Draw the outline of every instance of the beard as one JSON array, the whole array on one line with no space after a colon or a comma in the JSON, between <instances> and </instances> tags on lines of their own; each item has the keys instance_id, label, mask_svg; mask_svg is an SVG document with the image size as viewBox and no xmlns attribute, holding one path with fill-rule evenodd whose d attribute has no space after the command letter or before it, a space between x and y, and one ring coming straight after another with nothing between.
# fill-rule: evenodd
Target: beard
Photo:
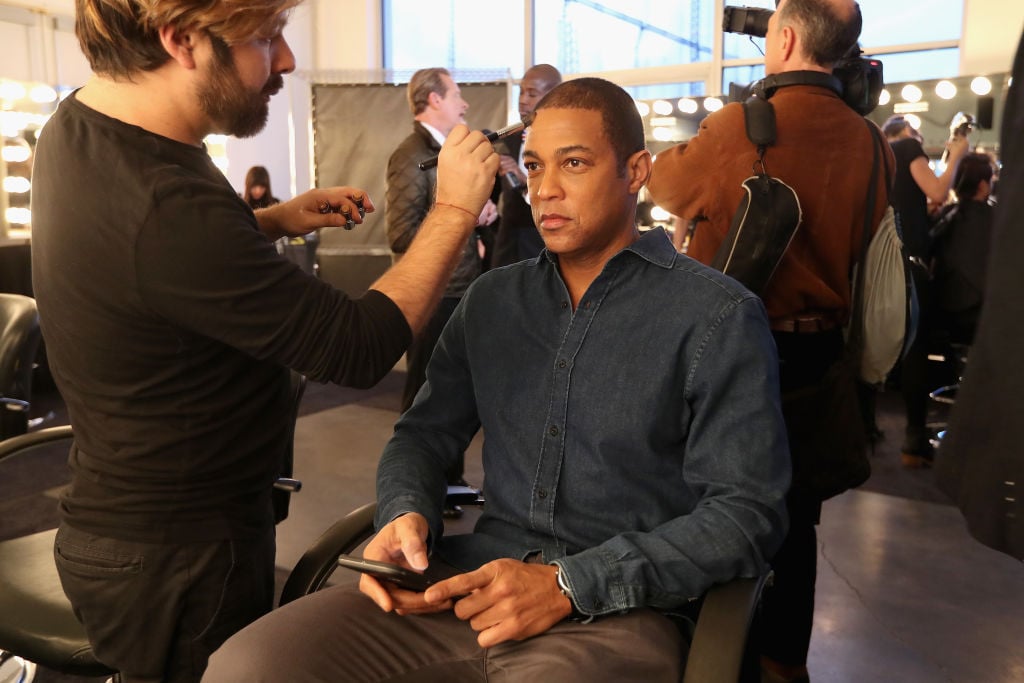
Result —
<instances>
[{"instance_id":1,"label":"beard","mask_svg":"<svg viewBox=\"0 0 1024 683\"><path fill-rule=\"evenodd\" d=\"M253 136L262 130L266 124L269 112L268 96L272 96L284 86L281 74L273 74L259 91L251 92L240 79L229 51L227 60L218 52L206 74L206 79L197 87L200 107L211 120L218 131L241 138Z\"/></svg>"}]
</instances>

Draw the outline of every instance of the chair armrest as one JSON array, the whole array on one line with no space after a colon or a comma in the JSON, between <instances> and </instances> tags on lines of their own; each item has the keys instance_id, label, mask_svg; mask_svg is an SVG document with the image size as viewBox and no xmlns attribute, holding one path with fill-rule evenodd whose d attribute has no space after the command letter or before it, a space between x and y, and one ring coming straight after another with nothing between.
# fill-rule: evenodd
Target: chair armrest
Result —
<instances>
[{"instance_id":1,"label":"chair armrest","mask_svg":"<svg viewBox=\"0 0 1024 683\"><path fill-rule=\"evenodd\" d=\"M743 665L749 630L763 589L771 577L770 573L756 578L740 578L714 586L706 593L698 618L686 665L683 683L735 683L739 680Z\"/></svg>"},{"instance_id":2,"label":"chair armrest","mask_svg":"<svg viewBox=\"0 0 1024 683\"><path fill-rule=\"evenodd\" d=\"M341 554L351 553L375 533L374 522L376 503L369 503L353 511L337 522L321 535L304 553L288 576L279 601L280 606L323 588L336 567L336 561ZM465 486L448 486L447 502L468 505L483 505L483 497L480 491Z\"/></svg>"},{"instance_id":3,"label":"chair armrest","mask_svg":"<svg viewBox=\"0 0 1024 683\"><path fill-rule=\"evenodd\" d=\"M287 579L279 603L280 607L304 595L320 590L324 585L336 567L336 561L339 555L351 552L374 534L373 521L377 503L369 503L348 514L325 531L301 557Z\"/></svg>"},{"instance_id":4,"label":"chair armrest","mask_svg":"<svg viewBox=\"0 0 1024 683\"><path fill-rule=\"evenodd\" d=\"M16 436L0 441L0 461L10 456L23 454L37 447L61 440L69 440L73 438L72 426L68 425L61 425Z\"/></svg>"}]
</instances>

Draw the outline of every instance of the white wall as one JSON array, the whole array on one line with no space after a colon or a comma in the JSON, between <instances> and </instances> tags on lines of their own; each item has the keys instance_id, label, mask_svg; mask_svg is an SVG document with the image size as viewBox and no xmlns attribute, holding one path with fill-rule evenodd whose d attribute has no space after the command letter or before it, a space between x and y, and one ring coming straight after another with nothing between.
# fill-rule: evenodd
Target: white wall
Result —
<instances>
[{"instance_id":1,"label":"white wall","mask_svg":"<svg viewBox=\"0 0 1024 683\"><path fill-rule=\"evenodd\" d=\"M227 146L229 165L227 176L239 192L244 188L244 176L250 166L258 164L268 167L275 195L282 198L292 197L312 187L310 83L316 80L319 73L334 70L363 70L381 67L379 2L374 0L309 0L294 11L284 34L296 55L297 72L286 79L286 89L272 100L268 126L258 135L249 139L230 139Z\"/></svg>"},{"instance_id":2,"label":"white wall","mask_svg":"<svg viewBox=\"0 0 1024 683\"><path fill-rule=\"evenodd\" d=\"M960 75L972 75L1005 72L1011 69L1016 47L1021 38L1024 27L1024 0L965 0L964 24L960 47Z\"/></svg>"}]
</instances>

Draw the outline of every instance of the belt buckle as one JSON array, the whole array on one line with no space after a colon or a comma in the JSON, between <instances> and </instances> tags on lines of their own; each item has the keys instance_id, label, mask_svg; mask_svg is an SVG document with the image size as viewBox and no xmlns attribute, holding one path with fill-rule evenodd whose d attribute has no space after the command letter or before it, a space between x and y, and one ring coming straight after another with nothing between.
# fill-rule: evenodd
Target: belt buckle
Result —
<instances>
[{"instance_id":1,"label":"belt buckle","mask_svg":"<svg viewBox=\"0 0 1024 683\"><path fill-rule=\"evenodd\" d=\"M801 333L820 332L824 330L823 318L818 317L793 318L793 330L797 333Z\"/></svg>"}]
</instances>

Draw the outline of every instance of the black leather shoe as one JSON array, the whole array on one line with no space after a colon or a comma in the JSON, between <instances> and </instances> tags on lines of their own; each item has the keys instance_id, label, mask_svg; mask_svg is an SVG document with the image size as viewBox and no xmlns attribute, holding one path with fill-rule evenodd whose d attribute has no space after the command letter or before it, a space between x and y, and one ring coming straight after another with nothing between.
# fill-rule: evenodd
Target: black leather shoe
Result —
<instances>
[{"instance_id":1,"label":"black leather shoe","mask_svg":"<svg viewBox=\"0 0 1024 683\"><path fill-rule=\"evenodd\" d=\"M461 506L452 504L454 505L446 505L443 510L443 517L447 519L457 519L463 516L463 510Z\"/></svg>"}]
</instances>

